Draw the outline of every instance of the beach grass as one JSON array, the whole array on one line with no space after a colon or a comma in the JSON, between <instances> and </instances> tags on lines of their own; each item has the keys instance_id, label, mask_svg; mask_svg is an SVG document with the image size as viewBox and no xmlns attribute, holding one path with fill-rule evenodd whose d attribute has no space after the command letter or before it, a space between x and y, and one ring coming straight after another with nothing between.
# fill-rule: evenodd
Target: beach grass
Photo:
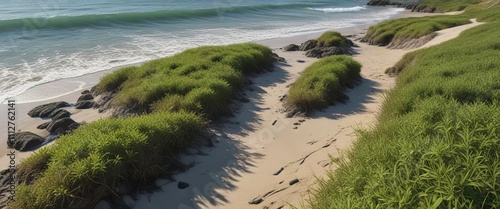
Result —
<instances>
[{"instance_id":1,"label":"beach grass","mask_svg":"<svg viewBox=\"0 0 500 209\"><path fill-rule=\"evenodd\" d=\"M500 71L500 25L498 21L481 25L463 32L458 38L433 47L420 50L410 54L400 61L401 70L395 87L387 95L380 114L378 124L373 130L358 130L358 139L351 150L346 152L343 156L332 160L340 167L328 174L329 178L320 182L320 188L310 203L313 209L345 208L498 208L500 204L499 192L500 184L500 156L498 152L500 148ZM492 10L483 10L484 14L493 14Z\"/></svg>"},{"instance_id":2,"label":"beach grass","mask_svg":"<svg viewBox=\"0 0 500 209\"><path fill-rule=\"evenodd\" d=\"M222 115L226 115L230 113L228 105L233 94L245 84L245 75L260 72L271 67L273 62L270 49L257 44L246 43L226 46L207 46L188 50L171 57L151 61L139 67L126 67L107 75L102 78L96 89L99 92L107 92L116 91L117 94L112 103L114 107L131 109L139 113L145 113L167 111L173 112L181 110L187 110L202 114L206 117L212 119Z\"/></svg>"},{"instance_id":3,"label":"beach grass","mask_svg":"<svg viewBox=\"0 0 500 209\"><path fill-rule=\"evenodd\" d=\"M467 17L458 16L440 15L441 16L419 17L414 17L390 20L379 23L369 28L366 35L362 40L372 45L377 45L384 46L389 45L392 43L401 43L433 34L436 31L461 25L471 23Z\"/></svg>"},{"instance_id":4,"label":"beach grass","mask_svg":"<svg viewBox=\"0 0 500 209\"><path fill-rule=\"evenodd\" d=\"M188 144L192 142L206 124L205 120L196 114L181 111L175 113L163 112L126 118L102 119L79 128L74 133L62 136L54 145L40 150L23 162L17 175L25 179L37 179L33 183L19 185L16 191L16 201L12 201L8 208L90 208L102 198L116 195L114 190L119 183L140 187L160 177L166 177L182 165L176 158L179 152L185 149Z\"/></svg>"},{"instance_id":5,"label":"beach grass","mask_svg":"<svg viewBox=\"0 0 500 209\"><path fill-rule=\"evenodd\" d=\"M344 89L353 87L360 78L360 71L361 65L350 57L343 55L333 56L323 58L307 67L289 90L287 98L285 102L285 106L292 107L292 109L297 109L302 112L310 112L314 110L325 108L337 102L342 102L349 98L344 93Z\"/></svg>"},{"instance_id":6,"label":"beach grass","mask_svg":"<svg viewBox=\"0 0 500 209\"><path fill-rule=\"evenodd\" d=\"M422 0L418 2L419 6L424 6L432 8L436 8L434 9L441 12L460 11L461 11L471 6L476 5L485 0L448 0L442 1L444 0Z\"/></svg>"},{"instance_id":7,"label":"beach grass","mask_svg":"<svg viewBox=\"0 0 500 209\"><path fill-rule=\"evenodd\" d=\"M322 47L337 46L348 45L350 41L339 33L334 31L328 31L324 33L319 37L316 40L319 46Z\"/></svg>"},{"instance_id":8,"label":"beach grass","mask_svg":"<svg viewBox=\"0 0 500 209\"><path fill-rule=\"evenodd\" d=\"M82 126L73 133L61 136L52 146L40 149L20 164L16 175L23 183L16 188L16 200L10 203L9 208L69 208L82 209L91 208L100 200L106 198L118 198L115 188L120 184L128 185L133 190L139 190L160 177L168 177L176 170L182 169L184 165L178 159L178 153L182 151L199 136L211 119L230 113L229 103L233 95L245 85L245 75L261 72L273 64L272 53L270 49L261 45L248 43L225 46L209 46L190 49L171 57L151 61L139 66L124 67L103 77L95 89L99 93L110 92L117 93L112 103L117 107L135 108L140 111L140 115L126 117L102 119Z\"/></svg>"}]
</instances>

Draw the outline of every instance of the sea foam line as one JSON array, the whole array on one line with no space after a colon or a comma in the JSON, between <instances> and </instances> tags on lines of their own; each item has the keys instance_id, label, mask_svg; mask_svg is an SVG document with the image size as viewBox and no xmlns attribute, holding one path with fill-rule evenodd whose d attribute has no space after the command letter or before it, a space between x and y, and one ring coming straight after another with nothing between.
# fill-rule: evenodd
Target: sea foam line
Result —
<instances>
[{"instance_id":1,"label":"sea foam line","mask_svg":"<svg viewBox=\"0 0 500 209\"><path fill-rule=\"evenodd\" d=\"M347 7L329 8L313 8L309 7L308 9L310 10L317 11L321 11L327 13L334 13L349 12L353 12L360 11L366 9L366 7L364 6L356 6L354 7Z\"/></svg>"}]
</instances>

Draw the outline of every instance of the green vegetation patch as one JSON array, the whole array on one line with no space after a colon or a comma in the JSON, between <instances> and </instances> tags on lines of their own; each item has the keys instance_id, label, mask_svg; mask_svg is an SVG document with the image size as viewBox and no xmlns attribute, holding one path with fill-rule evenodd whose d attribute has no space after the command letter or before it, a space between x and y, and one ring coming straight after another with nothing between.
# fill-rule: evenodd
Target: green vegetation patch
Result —
<instances>
[{"instance_id":1,"label":"green vegetation patch","mask_svg":"<svg viewBox=\"0 0 500 209\"><path fill-rule=\"evenodd\" d=\"M39 150L23 162L17 174L19 178L37 180L28 184L22 184L16 190L16 201L12 201L8 208L92 208L100 199L116 195L114 191L118 183L126 183L127 185L142 186L159 177L165 177L182 164L176 160L177 154L189 144L206 124L202 118L194 113L180 112L175 113L162 112L158 113L135 117L112 119L102 119L79 128L72 134L63 136L52 146Z\"/></svg>"},{"instance_id":2,"label":"green vegetation patch","mask_svg":"<svg viewBox=\"0 0 500 209\"><path fill-rule=\"evenodd\" d=\"M467 17L446 15L441 15L439 16L422 17L416 18L416 17L396 19L385 21L370 27L362 41L367 42L372 45L377 45L384 46L388 45L392 42L397 42L408 41L422 37L431 34L436 31L470 23L470 21Z\"/></svg>"},{"instance_id":3,"label":"green vegetation patch","mask_svg":"<svg viewBox=\"0 0 500 209\"><path fill-rule=\"evenodd\" d=\"M329 174L330 178L326 181L321 182L321 187L311 204L314 209L339 208L494 208L500 207L500 154L500 81L500 25L498 21L479 26L464 32L457 38L434 47L420 50L407 56L400 64L404 68L399 77L395 88L389 92L383 106L377 127L369 131L359 131L359 137L352 150L334 161L339 164L339 168Z\"/></svg>"},{"instance_id":4,"label":"green vegetation patch","mask_svg":"<svg viewBox=\"0 0 500 209\"><path fill-rule=\"evenodd\" d=\"M52 146L41 149L27 159L20 165L16 175L24 183L16 188L16 201L11 202L8 208L92 208L100 200L106 198L118 198L114 191L118 184L124 184L138 190L160 177L167 177L175 170L182 169L182 164L177 158L177 154L190 144L207 124L207 120L229 113L229 103L233 94L245 84L245 74L256 73L272 66L272 53L269 48L255 44L239 44L227 46L200 47L188 50L172 57L150 61L139 67L125 67L103 77L96 88L97 93L110 92L116 93L113 102L113 106L133 109L143 115L112 119L104 119L82 126L73 133L59 138Z\"/></svg>"},{"instance_id":5,"label":"green vegetation patch","mask_svg":"<svg viewBox=\"0 0 500 209\"><path fill-rule=\"evenodd\" d=\"M417 4L420 6L424 6L429 8L433 8L437 11L442 12L461 11L473 5L475 5L484 1L486 0L422 0Z\"/></svg>"},{"instance_id":6,"label":"green vegetation patch","mask_svg":"<svg viewBox=\"0 0 500 209\"><path fill-rule=\"evenodd\" d=\"M333 103L345 101L348 97L343 92L346 87L353 87L356 82L361 78L360 73L361 65L350 57L343 55L339 56L334 56L323 58L306 68L290 89L288 95L285 105L303 112L309 112L318 109L325 108Z\"/></svg>"},{"instance_id":7,"label":"green vegetation patch","mask_svg":"<svg viewBox=\"0 0 500 209\"><path fill-rule=\"evenodd\" d=\"M187 110L202 114L209 118L213 118L230 113L228 104L234 92L245 84L245 74L260 72L264 69L271 67L273 62L271 49L257 44L246 43L227 46L206 46L188 50L171 57L150 61L139 67L125 67L103 77L97 87L97 92L118 92L113 101L113 106L128 109L132 109L140 113L158 112L165 111L173 112L181 110Z\"/></svg>"},{"instance_id":8,"label":"green vegetation patch","mask_svg":"<svg viewBox=\"0 0 500 209\"><path fill-rule=\"evenodd\" d=\"M478 7L472 8L466 11L463 15L468 17L471 18L477 18L477 21L482 22L487 22L500 21L500 1L495 1L495 5L497 6L493 6L487 10L482 8L483 7Z\"/></svg>"},{"instance_id":9,"label":"green vegetation patch","mask_svg":"<svg viewBox=\"0 0 500 209\"><path fill-rule=\"evenodd\" d=\"M349 45L349 40L343 36L339 33L334 31L330 31L323 33L320 37L316 39L318 47L340 46L344 46Z\"/></svg>"}]
</instances>

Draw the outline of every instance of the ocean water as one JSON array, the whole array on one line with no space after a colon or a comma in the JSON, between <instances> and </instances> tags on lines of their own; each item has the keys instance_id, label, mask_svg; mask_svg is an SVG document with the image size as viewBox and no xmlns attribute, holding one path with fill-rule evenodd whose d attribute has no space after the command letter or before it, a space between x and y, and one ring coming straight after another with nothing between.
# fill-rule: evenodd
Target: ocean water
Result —
<instances>
[{"instance_id":1,"label":"ocean water","mask_svg":"<svg viewBox=\"0 0 500 209\"><path fill-rule=\"evenodd\" d=\"M3 0L0 7L0 102L15 97L29 89L52 81L79 76L113 68L118 66L142 62L161 57L172 55L188 48L205 45L221 45L300 35L332 29L348 27L380 21L398 13L401 9L391 8L369 7L365 6L367 0L145 0L138 1L124 0Z\"/></svg>"}]
</instances>

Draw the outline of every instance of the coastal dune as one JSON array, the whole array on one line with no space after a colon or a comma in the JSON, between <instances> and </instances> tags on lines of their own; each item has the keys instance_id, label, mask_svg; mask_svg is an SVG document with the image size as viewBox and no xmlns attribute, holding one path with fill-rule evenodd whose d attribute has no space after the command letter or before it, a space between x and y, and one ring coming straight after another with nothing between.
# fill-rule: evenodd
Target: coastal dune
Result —
<instances>
[{"instance_id":1,"label":"coastal dune","mask_svg":"<svg viewBox=\"0 0 500 209\"><path fill-rule=\"evenodd\" d=\"M160 181L161 191L150 194L142 195L135 205L136 208L157 208L161 206L176 208L286 208L306 206L310 195L317 187L318 179L324 179L328 171L336 168L329 159L338 157L344 151L350 148L356 139L355 129L367 129L374 126L383 98L384 92L392 87L395 82L394 78L384 74L384 70L392 66L403 57L405 53L439 44L457 37L461 32L480 24L473 20L473 23L439 31L434 39L419 48L409 49L389 49L358 42L354 59L363 65L361 72L363 78L361 84L347 91L349 98L348 103L335 105L307 116L288 118L284 115L281 99L287 92L289 87L300 74L302 70L316 60L305 56L300 52L284 52L278 48L273 48L276 53L288 62L280 64L271 72L252 79L253 83L246 92L250 102L243 104L238 113L224 123L214 127L214 138L217 142L214 148L204 149L196 156L195 152L183 159L188 163L195 162L194 166L186 172L176 175L175 180L190 184L188 188L180 190L177 182ZM359 28L349 31L344 31L344 35L355 34L359 37L363 30ZM306 40L295 40L296 45ZM296 62L301 59L306 62Z\"/></svg>"},{"instance_id":2,"label":"coastal dune","mask_svg":"<svg viewBox=\"0 0 500 209\"><path fill-rule=\"evenodd\" d=\"M305 68L318 59L305 57L301 52L283 52L275 43L284 43L283 40L264 43L271 47L274 52L285 59L287 63L277 63L273 71L250 79L254 83L246 87L245 94L249 101L243 102L233 117L227 118L221 123L215 124L211 129L211 137L215 143L214 147L201 149L194 147L187 150L183 157L183 161L188 164L192 163L193 167L173 177L178 181L158 180L161 191L139 196L133 208L237 208L290 208L290 205L305 206L309 195L317 188L317 178L324 179L328 171L335 168L330 159L337 157L345 150L349 149L356 138L355 129L366 129L375 125L377 116L385 91L393 87L395 82L394 78L384 74L384 70L391 67L407 53L422 48L436 45L456 37L463 31L481 24L474 20L473 23L439 31L431 41L421 47L413 49L391 49L355 42L359 47L355 48L354 59L363 65L361 72L363 79L359 85L347 91L349 99L345 104L337 104L321 111L317 111L309 115L289 118L283 112L283 99L289 88ZM80 92L74 92L63 97L41 102L18 105L18 116L19 129L43 135L47 133L36 128L43 120L29 118L26 114L29 110L39 104L62 100L72 102L76 102ZM108 116L93 110L75 110L68 108L73 113L72 118L78 122L89 122ZM344 35L355 34L355 37L361 37L365 31L362 27L341 31ZM299 44L305 40L298 38L286 39L286 42ZM2 155L0 160L1 166L7 167L7 156ZM32 152L19 153L18 163ZM184 189L179 189L179 181L190 185ZM89 84L83 88L91 88ZM8 150L0 150L2 154Z\"/></svg>"}]
</instances>

